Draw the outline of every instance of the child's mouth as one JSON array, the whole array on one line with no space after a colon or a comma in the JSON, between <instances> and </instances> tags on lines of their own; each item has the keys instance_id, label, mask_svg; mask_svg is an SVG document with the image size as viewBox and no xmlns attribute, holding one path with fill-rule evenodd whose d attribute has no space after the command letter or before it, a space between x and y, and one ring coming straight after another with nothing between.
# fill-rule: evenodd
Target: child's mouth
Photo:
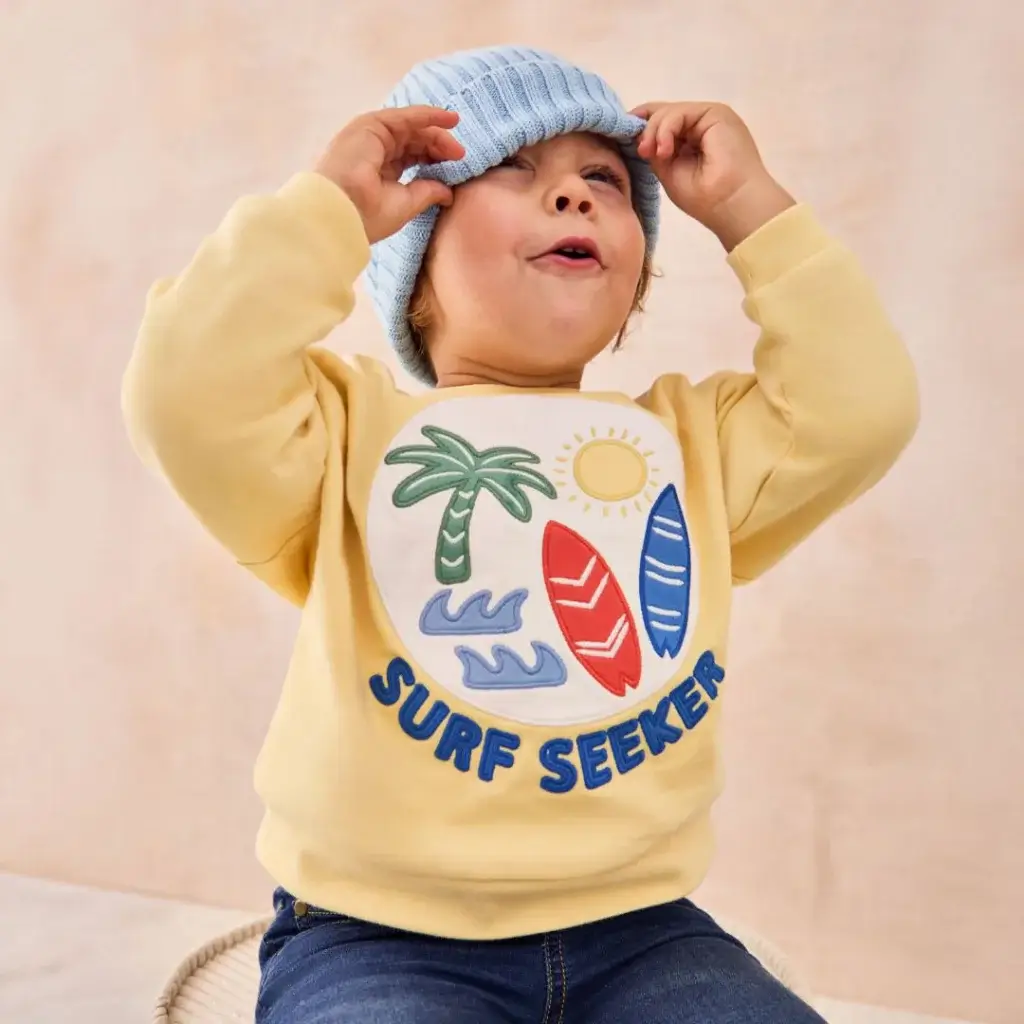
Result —
<instances>
[{"instance_id":1,"label":"child's mouth","mask_svg":"<svg viewBox=\"0 0 1024 1024\"><path fill-rule=\"evenodd\" d=\"M600 263L592 256L588 254L570 250L556 250L540 257L538 262L565 267L576 270L600 269Z\"/></svg>"},{"instance_id":2,"label":"child's mouth","mask_svg":"<svg viewBox=\"0 0 1024 1024\"><path fill-rule=\"evenodd\" d=\"M567 238L560 241L534 261L550 267L557 267L580 272L603 269L596 243L587 238Z\"/></svg>"}]
</instances>

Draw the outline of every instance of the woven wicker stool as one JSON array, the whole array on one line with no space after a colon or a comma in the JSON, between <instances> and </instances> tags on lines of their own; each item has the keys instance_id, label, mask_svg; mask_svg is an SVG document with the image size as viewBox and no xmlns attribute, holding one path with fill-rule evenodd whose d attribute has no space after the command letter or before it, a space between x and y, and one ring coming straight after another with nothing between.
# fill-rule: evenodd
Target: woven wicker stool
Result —
<instances>
[{"instance_id":1,"label":"woven wicker stool","mask_svg":"<svg viewBox=\"0 0 1024 1024\"><path fill-rule=\"evenodd\" d=\"M259 976L257 953L260 941L271 919L261 919L208 942L184 961L167 984L156 1005L153 1024L222 1024L226 1022L253 1022ZM809 989L780 951L766 941L740 928L720 922L724 928L741 940L749 951L779 980L807 1002L811 1000Z\"/></svg>"}]
</instances>

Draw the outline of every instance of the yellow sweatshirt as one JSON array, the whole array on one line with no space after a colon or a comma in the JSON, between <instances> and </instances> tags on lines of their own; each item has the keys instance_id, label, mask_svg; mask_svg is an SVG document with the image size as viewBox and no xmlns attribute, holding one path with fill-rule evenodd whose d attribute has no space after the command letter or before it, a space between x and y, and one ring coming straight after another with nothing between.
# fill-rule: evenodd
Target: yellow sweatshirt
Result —
<instances>
[{"instance_id":1,"label":"yellow sweatshirt","mask_svg":"<svg viewBox=\"0 0 1024 1024\"><path fill-rule=\"evenodd\" d=\"M912 363L857 262L802 205L786 211L736 248L728 260L746 292L744 311L761 329L752 373L722 373L694 385L678 374L665 375L643 396L470 386L405 395L380 364L311 348L352 311L354 283L370 255L357 211L337 187L315 174L299 174L277 194L239 201L180 276L154 286L125 382L124 411L134 446L237 561L303 610L295 652L255 775L267 812L257 841L260 861L278 882L311 904L400 928L456 938L492 939L562 928L682 897L705 876L712 848L709 812L719 790L717 744L732 584L756 578L833 513L879 480L916 430L918 400Z\"/></svg>"}]
</instances>

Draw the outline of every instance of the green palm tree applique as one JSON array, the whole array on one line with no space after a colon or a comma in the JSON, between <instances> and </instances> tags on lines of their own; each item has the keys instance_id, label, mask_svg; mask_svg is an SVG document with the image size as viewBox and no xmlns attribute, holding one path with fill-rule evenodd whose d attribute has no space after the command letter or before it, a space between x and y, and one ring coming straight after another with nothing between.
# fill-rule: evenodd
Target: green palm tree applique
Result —
<instances>
[{"instance_id":1,"label":"green palm tree applique","mask_svg":"<svg viewBox=\"0 0 1024 1024\"><path fill-rule=\"evenodd\" d=\"M433 445L409 445L390 450L384 460L387 465L410 464L422 467L396 486L392 499L397 508L409 507L428 497L450 490L451 494L442 517L435 548L435 577L439 583L450 585L467 581L471 575L469 533L473 510L481 492L488 491L513 518L524 523L532 518L532 506L523 488L529 487L554 500L557 495L554 486L544 475L530 466L540 462L540 458L526 449L502 446L479 451L462 437L436 426L424 426L421 431Z\"/></svg>"}]
</instances>

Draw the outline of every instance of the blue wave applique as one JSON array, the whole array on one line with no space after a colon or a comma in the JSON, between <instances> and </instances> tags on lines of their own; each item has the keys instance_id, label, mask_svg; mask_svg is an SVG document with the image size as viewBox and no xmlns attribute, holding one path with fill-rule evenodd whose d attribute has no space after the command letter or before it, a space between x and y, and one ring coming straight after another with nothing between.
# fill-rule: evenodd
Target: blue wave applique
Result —
<instances>
[{"instance_id":1,"label":"blue wave applique","mask_svg":"<svg viewBox=\"0 0 1024 1024\"><path fill-rule=\"evenodd\" d=\"M429 599L424 607L419 620L420 629L423 634L433 636L455 635L460 636L506 634L516 632L522 627L521 608L528 596L526 588L513 590L498 601L492 610L487 610L493 594L488 590L478 591L465 600L454 614L449 613L448 602L453 592L451 588L444 588Z\"/></svg>"},{"instance_id":2,"label":"blue wave applique","mask_svg":"<svg viewBox=\"0 0 1024 1024\"><path fill-rule=\"evenodd\" d=\"M644 625L653 648L660 657L675 657L681 651L688 621L690 588L691 550L686 526L676 487L669 483L657 498L649 514L640 558L639 596Z\"/></svg>"},{"instance_id":3,"label":"blue wave applique","mask_svg":"<svg viewBox=\"0 0 1024 1024\"><path fill-rule=\"evenodd\" d=\"M567 681L567 670L564 662L552 648L542 642L534 640L531 644L536 661L532 668L528 667L518 654L505 645L494 645L491 651L493 666L478 652L466 646L459 646L454 650L463 665L463 683L469 689L529 689L560 686Z\"/></svg>"}]
</instances>

